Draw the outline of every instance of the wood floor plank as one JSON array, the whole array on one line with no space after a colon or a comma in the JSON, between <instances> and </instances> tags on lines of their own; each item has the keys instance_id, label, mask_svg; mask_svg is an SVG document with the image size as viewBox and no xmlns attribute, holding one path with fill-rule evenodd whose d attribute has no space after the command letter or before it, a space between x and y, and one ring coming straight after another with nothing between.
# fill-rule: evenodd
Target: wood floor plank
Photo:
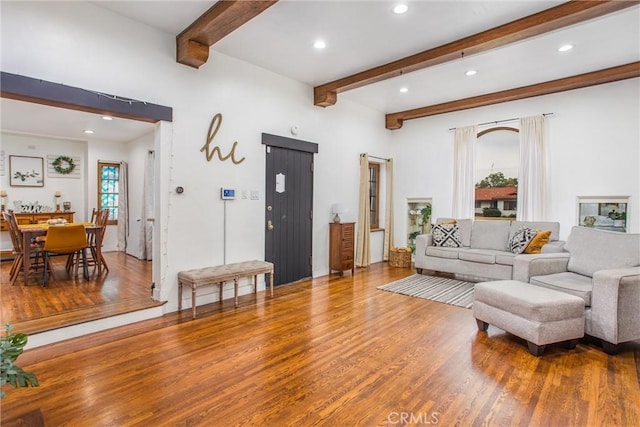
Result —
<instances>
[{"instance_id":1,"label":"wood floor plank","mask_svg":"<svg viewBox=\"0 0 640 427\"><path fill-rule=\"evenodd\" d=\"M151 262L142 261L121 252L110 252L104 254L110 268L109 272L98 275L96 270L90 268L90 280L86 281L81 277L69 276L64 267L65 257L57 257L53 259L55 274L54 280L49 280L46 287L41 286L40 278L32 274L26 287L21 276L14 287L9 282L10 262L3 262L0 272L0 287L2 323L10 323L26 333L40 332L124 313L156 306L161 304L151 299Z\"/></svg>"},{"instance_id":2,"label":"wood floor plank","mask_svg":"<svg viewBox=\"0 0 640 427\"><path fill-rule=\"evenodd\" d=\"M40 409L47 426L205 426L218 425L275 426L436 425L543 426L639 425L640 388L638 378L640 342L627 343L619 355L609 356L591 342L581 342L574 351L550 345L541 358L530 355L524 341L491 326L488 333L479 332L470 310L379 290L375 287L412 274L411 270L376 264L367 269L358 269L354 277L325 277L276 288L274 299L264 294L242 296L237 309L230 300L199 307L199 317L192 321L190 310L27 351L19 358L24 368L37 374L42 387L30 389L10 389L2 402L2 418L14 416L23 411Z\"/></svg>"}]
</instances>

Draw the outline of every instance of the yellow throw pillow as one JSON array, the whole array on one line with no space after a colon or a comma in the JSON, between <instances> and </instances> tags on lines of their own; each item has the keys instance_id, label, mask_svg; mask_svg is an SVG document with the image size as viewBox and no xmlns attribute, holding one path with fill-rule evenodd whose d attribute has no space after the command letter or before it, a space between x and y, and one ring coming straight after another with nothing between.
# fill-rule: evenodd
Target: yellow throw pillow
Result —
<instances>
[{"instance_id":1,"label":"yellow throw pillow","mask_svg":"<svg viewBox=\"0 0 640 427\"><path fill-rule=\"evenodd\" d=\"M551 231L539 231L531 241L528 245L524 252L526 254L537 254L541 253L541 249L545 244L549 242Z\"/></svg>"}]
</instances>

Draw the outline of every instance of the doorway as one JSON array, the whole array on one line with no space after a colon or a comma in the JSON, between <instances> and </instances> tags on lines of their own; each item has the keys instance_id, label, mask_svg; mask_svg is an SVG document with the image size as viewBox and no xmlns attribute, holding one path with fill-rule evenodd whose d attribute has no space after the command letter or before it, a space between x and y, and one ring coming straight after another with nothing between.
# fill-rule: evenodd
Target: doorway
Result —
<instances>
[{"instance_id":1,"label":"doorway","mask_svg":"<svg viewBox=\"0 0 640 427\"><path fill-rule=\"evenodd\" d=\"M3 88L2 98L19 101L33 105L40 105L50 111L52 116L79 113L99 116L108 115L150 125L154 133L153 149L158 155L154 162L157 173L153 180L155 185L162 178L161 169L160 154L162 147L170 147L171 132L171 108L147 103L124 103L114 98L104 97L96 97L94 92L72 87L2 72L0 75ZM105 281L114 282L114 292L107 292L103 299L94 301L90 300L86 309L98 308L98 318L112 315L121 309L129 312L155 305L165 296L161 287L160 274L161 267L160 262L149 262L140 273L144 275L137 281L144 284L144 296L119 293L123 288L116 274L109 274L91 284L105 287ZM45 316L40 323L43 330L66 326L77 322L77 319L57 321L51 316ZM127 264L126 268L131 268L140 264L139 260L120 256L125 253L113 253L113 263ZM156 259L160 259L161 238L153 239L152 250ZM154 211L158 213L162 201L156 186L153 191L155 195L153 201ZM123 274L125 284L131 280L131 275ZM100 315L100 308L104 312L110 311L105 315ZM119 305L116 309L108 304ZM65 121L56 119L56 124ZM21 129L26 134L32 133ZM110 299L105 304L104 298Z\"/></svg>"},{"instance_id":2,"label":"doorway","mask_svg":"<svg viewBox=\"0 0 640 427\"><path fill-rule=\"evenodd\" d=\"M263 133L262 142L266 147L266 159L265 222L266 226L265 237L265 260L275 265L274 285L296 282L312 276L313 197L313 171L314 153L318 152L318 144Z\"/></svg>"}]
</instances>

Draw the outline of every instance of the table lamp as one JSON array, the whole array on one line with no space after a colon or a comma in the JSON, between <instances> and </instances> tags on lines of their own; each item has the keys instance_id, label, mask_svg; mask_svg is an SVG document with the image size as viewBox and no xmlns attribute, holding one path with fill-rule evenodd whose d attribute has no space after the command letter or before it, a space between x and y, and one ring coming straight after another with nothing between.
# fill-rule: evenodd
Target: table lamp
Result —
<instances>
[{"instance_id":1,"label":"table lamp","mask_svg":"<svg viewBox=\"0 0 640 427\"><path fill-rule=\"evenodd\" d=\"M340 203L336 203L332 205L331 209L331 213L334 214L333 221L335 223L340 223L341 219L340 220L339 214L344 212L344 208Z\"/></svg>"}]
</instances>

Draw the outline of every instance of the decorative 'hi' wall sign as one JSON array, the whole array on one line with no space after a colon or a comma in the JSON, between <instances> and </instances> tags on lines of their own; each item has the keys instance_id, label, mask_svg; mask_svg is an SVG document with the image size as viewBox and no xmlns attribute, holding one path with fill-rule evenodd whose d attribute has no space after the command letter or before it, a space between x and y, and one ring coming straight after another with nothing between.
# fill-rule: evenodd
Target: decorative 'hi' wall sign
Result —
<instances>
[{"instance_id":1,"label":"decorative 'hi' wall sign","mask_svg":"<svg viewBox=\"0 0 640 427\"><path fill-rule=\"evenodd\" d=\"M217 113L213 118L210 125L206 143L200 150L201 152L205 151L207 161L211 161L215 153L220 160L224 161L230 158L234 164L240 164L246 159L243 156L240 160L236 160L235 156L235 152L238 142L234 142L231 150L226 156L222 155L220 147L216 145L211 151L210 146L222 123L222 113Z\"/></svg>"}]
</instances>

